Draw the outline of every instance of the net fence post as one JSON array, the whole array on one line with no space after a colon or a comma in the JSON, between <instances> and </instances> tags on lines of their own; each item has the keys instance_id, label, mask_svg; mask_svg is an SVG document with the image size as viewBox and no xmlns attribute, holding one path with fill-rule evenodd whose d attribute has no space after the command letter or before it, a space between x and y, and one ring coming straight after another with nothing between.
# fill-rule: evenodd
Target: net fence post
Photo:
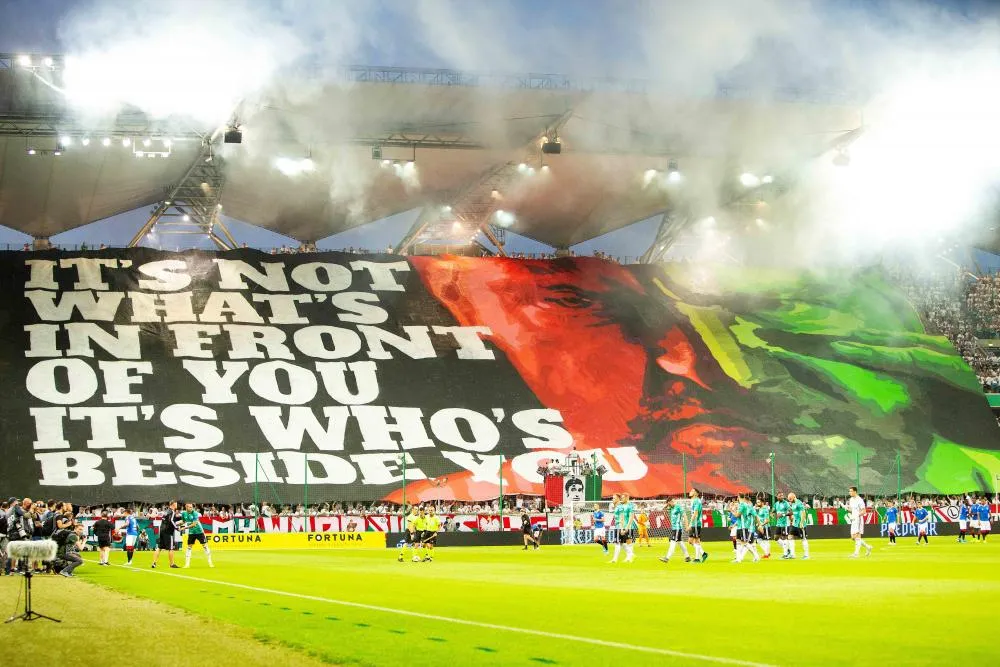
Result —
<instances>
[{"instance_id":1,"label":"net fence post","mask_svg":"<svg viewBox=\"0 0 1000 667\"><path fill-rule=\"evenodd\" d=\"M902 484L901 479L901 454L897 449L896 457L897 487L896 500L898 505L900 501L901 495L901 488Z\"/></svg>"},{"instance_id":2,"label":"net fence post","mask_svg":"<svg viewBox=\"0 0 1000 667\"><path fill-rule=\"evenodd\" d=\"M503 516L504 512L503 491L503 456L502 453L499 457L499 468L498 483L499 493L498 500L499 522L499 529L502 534L504 531L504 527Z\"/></svg>"},{"instance_id":3,"label":"net fence post","mask_svg":"<svg viewBox=\"0 0 1000 667\"><path fill-rule=\"evenodd\" d=\"M860 474L860 452L856 452L855 456L856 468L856 487L859 494L861 493Z\"/></svg>"},{"instance_id":4,"label":"net fence post","mask_svg":"<svg viewBox=\"0 0 1000 667\"><path fill-rule=\"evenodd\" d=\"M687 487L687 483L686 479L687 477L686 462L686 453L682 453L682 494L686 492Z\"/></svg>"},{"instance_id":5,"label":"net fence post","mask_svg":"<svg viewBox=\"0 0 1000 667\"><path fill-rule=\"evenodd\" d=\"M775 474L775 454L773 451L769 453L768 461L770 466L771 499L771 506L773 507L776 495Z\"/></svg>"},{"instance_id":6,"label":"net fence post","mask_svg":"<svg viewBox=\"0 0 1000 667\"><path fill-rule=\"evenodd\" d=\"M401 453L402 488L402 510L405 517L406 505L406 488L407 486L406 481L407 463L405 451Z\"/></svg>"},{"instance_id":7,"label":"net fence post","mask_svg":"<svg viewBox=\"0 0 1000 667\"><path fill-rule=\"evenodd\" d=\"M308 492L308 482L309 470L308 453L304 453L304 474L303 497L303 516L304 520L303 527L303 532L310 532L309 529Z\"/></svg>"}]
</instances>

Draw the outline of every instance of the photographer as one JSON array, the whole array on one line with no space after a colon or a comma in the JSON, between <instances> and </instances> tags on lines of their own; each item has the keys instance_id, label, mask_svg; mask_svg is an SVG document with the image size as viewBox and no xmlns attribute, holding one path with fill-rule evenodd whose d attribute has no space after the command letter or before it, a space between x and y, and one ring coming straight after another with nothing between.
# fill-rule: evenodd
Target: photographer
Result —
<instances>
[{"instance_id":1,"label":"photographer","mask_svg":"<svg viewBox=\"0 0 1000 667\"><path fill-rule=\"evenodd\" d=\"M16 499L8 511L7 516L7 537L9 542L29 540L33 537L34 525L33 517L30 511L33 504L31 498L26 498L18 505ZM19 573L27 569L28 563L20 560L11 562L12 571Z\"/></svg>"},{"instance_id":2,"label":"photographer","mask_svg":"<svg viewBox=\"0 0 1000 667\"><path fill-rule=\"evenodd\" d=\"M71 529L59 529L52 536L57 545L57 553L55 565L61 575L68 578L74 577L73 571L84 562L79 553L79 548L82 538L82 526L78 525Z\"/></svg>"},{"instance_id":3,"label":"photographer","mask_svg":"<svg viewBox=\"0 0 1000 667\"><path fill-rule=\"evenodd\" d=\"M0 503L0 576L6 575L10 575L6 550L8 541L7 534L8 523L7 520L7 513L9 506L7 502Z\"/></svg>"}]
</instances>

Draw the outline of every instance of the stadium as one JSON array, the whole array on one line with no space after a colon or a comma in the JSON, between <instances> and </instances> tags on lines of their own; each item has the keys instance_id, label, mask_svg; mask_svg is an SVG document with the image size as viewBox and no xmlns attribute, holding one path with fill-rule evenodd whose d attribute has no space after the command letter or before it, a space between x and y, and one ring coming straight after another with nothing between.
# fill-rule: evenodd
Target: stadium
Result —
<instances>
[{"instance_id":1,"label":"stadium","mask_svg":"<svg viewBox=\"0 0 1000 667\"><path fill-rule=\"evenodd\" d=\"M0 286L3 367L12 387L0 400L0 611L4 611L4 665L46 665L121 651L152 666L199 658L257 664L675 665L996 664L1000 650L988 603L1000 589L991 525L1000 519L1000 129L1000 52L995 7L970 2L812 3L569 3L336 2L130 3L90 0L68 9L57 2L14 2L0 33Z\"/></svg>"}]
</instances>

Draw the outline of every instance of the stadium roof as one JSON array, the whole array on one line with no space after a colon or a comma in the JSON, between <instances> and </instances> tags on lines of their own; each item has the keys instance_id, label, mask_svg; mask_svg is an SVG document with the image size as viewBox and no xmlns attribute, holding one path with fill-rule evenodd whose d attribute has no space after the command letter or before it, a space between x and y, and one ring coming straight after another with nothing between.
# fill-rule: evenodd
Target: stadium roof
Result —
<instances>
[{"instance_id":1,"label":"stadium roof","mask_svg":"<svg viewBox=\"0 0 1000 667\"><path fill-rule=\"evenodd\" d=\"M212 195L180 212L194 215L209 202L218 202L228 216L309 242L416 207L452 207L453 215L474 225L496 222L496 209L509 213L501 226L556 247L570 246L667 210L677 192L706 191L727 202L741 172L779 173L805 158L821 154L835 138L860 126L860 108L854 103L806 98L791 93L765 101L728 91L709 97L682 100L634 81L575 82L563 77L540 75L477 75L454 71L354 67L333 83L310 86L290 84L269 89L258 101L243 103L235 113L244 133L243 144L223 144L216 128L173 120L156 121L133 109L107 118L85 117L73 110L58 92L61 59L46 67L36 55L28 68L13 57L0 55L0 224L41 238L147 205L168 217L169 198L185 199L182 183ZM653 168L663 174L674 161L685 179L675 187L662 187L646 173ZM539 144L542 136L560 137L561 154L543 154ZM297 169L307 157L312 168L290 176L275 167L280 157ZM70 146L61 146L60 137L71 138ZM437 221L427 214L420 224ZM375 146L383 159L372 159Z\"/></svg>"}]
</instances>

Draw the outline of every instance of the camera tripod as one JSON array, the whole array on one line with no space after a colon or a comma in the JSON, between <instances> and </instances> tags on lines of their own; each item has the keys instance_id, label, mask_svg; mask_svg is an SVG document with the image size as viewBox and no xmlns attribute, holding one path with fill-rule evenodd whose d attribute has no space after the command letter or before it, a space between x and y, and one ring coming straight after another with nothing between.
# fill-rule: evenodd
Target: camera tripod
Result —
<instances>
[{"instance_id":1,"label":"camera tripod","mask_svg":"<svg viewBox=\"0 0 1000 667\"><path fill-rule=\"evenodd\" d=\"M39 619L44 619L59 623L61 620L36 612L32 608L32 581L33 575L30 568L23 573L24 581L24 594L25 598L24 609L24 613L19 615L15 615L6 620L4 624L13 622L17 620L26 621L31 621Z\"/></svg>"}]
</instances>

